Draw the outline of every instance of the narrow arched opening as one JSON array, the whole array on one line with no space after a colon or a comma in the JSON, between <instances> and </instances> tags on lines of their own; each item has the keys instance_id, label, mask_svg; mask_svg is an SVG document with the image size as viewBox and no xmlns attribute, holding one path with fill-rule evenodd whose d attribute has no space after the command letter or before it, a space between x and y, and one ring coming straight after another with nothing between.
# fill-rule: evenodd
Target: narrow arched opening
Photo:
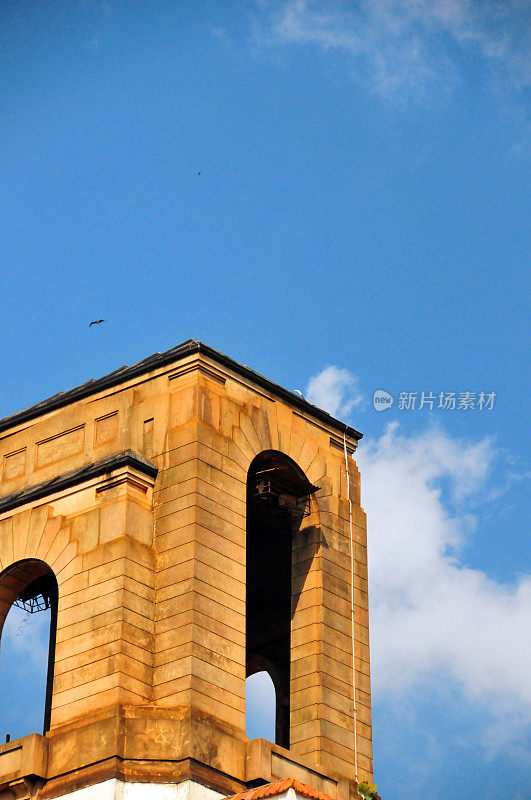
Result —
<instances>
[{"instance_id":1,"label":"narrow arched opening","mask_svg":"<svg viewBox=\"0 0 531 800\"><path fill-rule=\"evenodd\" d=\"M246 682L245 723L246 731L250 739L263 738L269 741L275 741L276 691L272 678L266 670L261 670L247 677Z\"/></svg>"},{"instance_id":2,"label":"narrow arched opening","mask_svg":"<svg viewBox=\"0 0 531 800\"><path fill-rule=\"evenodd\" d=\"M269 675L275 687L275 742L287 749L290 745L290 683L292 588L292 563L293 541L305 515L309 513L309 496L318 488L311 484L295 462L280 452L270 450L259 454L252 462L248 472L247 491L246 598L246 675L250 676L265 670Z\"/></svg>"},{"instance_id":3,"label":"narrow arched opening","mask_svg":"<svg viewBox=\"0 0 531 800\"><path fill-rule=\"evenodd\" d=\"M54 573L43 561L29 559L18 562L0 574L0 695L8 712L2 721L5 730L0 733L15 739L39 729L45 734L50 726L54 671L58 600L58 585Z\"/></svg>"}]
</instances>

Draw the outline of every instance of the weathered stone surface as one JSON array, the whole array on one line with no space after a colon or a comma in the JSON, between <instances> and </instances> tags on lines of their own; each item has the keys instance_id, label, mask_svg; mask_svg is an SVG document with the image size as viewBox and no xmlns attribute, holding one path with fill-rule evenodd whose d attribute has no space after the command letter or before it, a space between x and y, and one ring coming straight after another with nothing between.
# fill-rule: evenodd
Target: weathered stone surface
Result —
<instances>
[{"instance_id":1,"label":"weathered stone surface","mask_svg":"<svg viewBox=\"0 0 531 800\"><path fill-rule=\"evenodd\" d=\"M353 693L356 685L357 711L358 773L372 781L366 531L365 515L359 504L359 472L349 455L351 508L348 501L342 429L325 415L254 378L250 373L197 351L164 361L150 371L129 375L111 391L104 386L83 397L12 424L0 441L0 500L32 486L131 449L157 467L157 475L124 464L54 492L0 513L0 627L14 599L42 570L54 573L59 589L51 725L44 739L32 740L46 783L42 796L52 797L121 774L148 779L151 759L154 780L185 780L202 768L201 779L229 793L245 787L249 781L294 775L339 797L339 784L354 778ZM264 450L276 450L294 460L319 489L311 499L311 511L293 541L292 560L290 751L267 743L248 742L245 730L246 624L246 556L246 483L250 462ZM0 745L0 789L20 768ZM354 579L355 676L352 668L351 575ZM356 441L347 439L350 452Z\"/></svg>"}]
</instances>

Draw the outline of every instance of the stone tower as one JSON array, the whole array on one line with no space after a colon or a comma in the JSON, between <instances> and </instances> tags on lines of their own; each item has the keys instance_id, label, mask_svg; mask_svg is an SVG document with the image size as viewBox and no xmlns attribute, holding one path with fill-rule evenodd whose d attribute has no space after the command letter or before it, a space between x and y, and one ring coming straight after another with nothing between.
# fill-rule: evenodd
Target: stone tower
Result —
<instances>
[{"instance_id":1,"label":"stone tower","mask_svg":"<svg viewBox=\"0 0 531 800\"><path fill-rule=\"evenodd\" d=\"M0 798L172 798L197 793L217 799L282 779L294 779L338 800L356 796L356 780L372 780L366 534L365 514L360 506L359 474L352 456L361 434L299 397L196 340L192 340L0 420L0 629L13 602L48 605L52 618L44 730L0 745ZM276 687L276 741L250 740L245 731L245 679L257 670L267 670Z\"/></svg>"}]
</instances>

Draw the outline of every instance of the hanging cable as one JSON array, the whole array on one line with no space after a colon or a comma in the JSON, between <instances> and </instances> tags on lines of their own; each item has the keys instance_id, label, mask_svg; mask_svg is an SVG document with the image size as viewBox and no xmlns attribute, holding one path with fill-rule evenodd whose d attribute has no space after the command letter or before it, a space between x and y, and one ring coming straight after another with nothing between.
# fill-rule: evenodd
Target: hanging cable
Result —
<instances>
[{"instance_id":1,"label":"hanging cable","mask_svg":"<svg viewBox=\"0 0 531 800\"><path fill-rule=\"evenodd\" d=\"M350 552L351 574L351 627L353 670L352 674L353 690L353 707L354 729L354 756L355 780L358 780L357 736L357 714L356 691L355 639L355 620L354 587L354 545L353 526L352 503L350 492L350 478L346 440L346 429L344 435L344 450L347 484L347 496L349 507Z\"/></svg>"}]
</instances>

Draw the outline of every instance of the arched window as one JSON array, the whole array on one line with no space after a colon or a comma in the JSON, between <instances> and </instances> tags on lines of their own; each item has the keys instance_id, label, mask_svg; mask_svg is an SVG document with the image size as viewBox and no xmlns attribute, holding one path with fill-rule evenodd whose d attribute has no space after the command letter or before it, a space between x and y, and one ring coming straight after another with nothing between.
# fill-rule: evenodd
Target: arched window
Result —
<instances>
[{"instance_id":1,"label":"arched window","mask_svg":"<svg viewBox=\"0 0 531 800\"><path fill-rule=\"evenodd\" d=\"M269 741L275 741L276 690L272 679L266 670L262 670L251 675L246 680L245 717L246 721L245 728L250 739L263 738Z\"/></svg>"},{"instance_id":2,"label":"arched window","mask_svg":"<svg viewBox=\"0 0 531 800\"><path fill-rule=\"evenodd\" d=\"M15 738L37 731L45 733L50 728L50 721L53 685L58 598L58 587L55 575L44 562L31 559L20 561L0 574L0 692L1 704L8 708L8 712L2 720L4 730L0 731L0 735Z\"/></svg>"},{"instance_id":3,"label":"arched window","mask_svg":"<svg viewBox=\"0 0 531 800\"><path fill-rule=\"evenodd\" d=\"M275 687L275 742L289 749L290 711L290 669L292 601L292 562L293 540L299 530L303 518L309 511L309 496L318 488L311 484L297 465L285 455L276 451L264 451L253 460L249 470L247 483L246 602L246 675L250 676L265 670L269 675Z\"/></svg>"}]
</instances>

